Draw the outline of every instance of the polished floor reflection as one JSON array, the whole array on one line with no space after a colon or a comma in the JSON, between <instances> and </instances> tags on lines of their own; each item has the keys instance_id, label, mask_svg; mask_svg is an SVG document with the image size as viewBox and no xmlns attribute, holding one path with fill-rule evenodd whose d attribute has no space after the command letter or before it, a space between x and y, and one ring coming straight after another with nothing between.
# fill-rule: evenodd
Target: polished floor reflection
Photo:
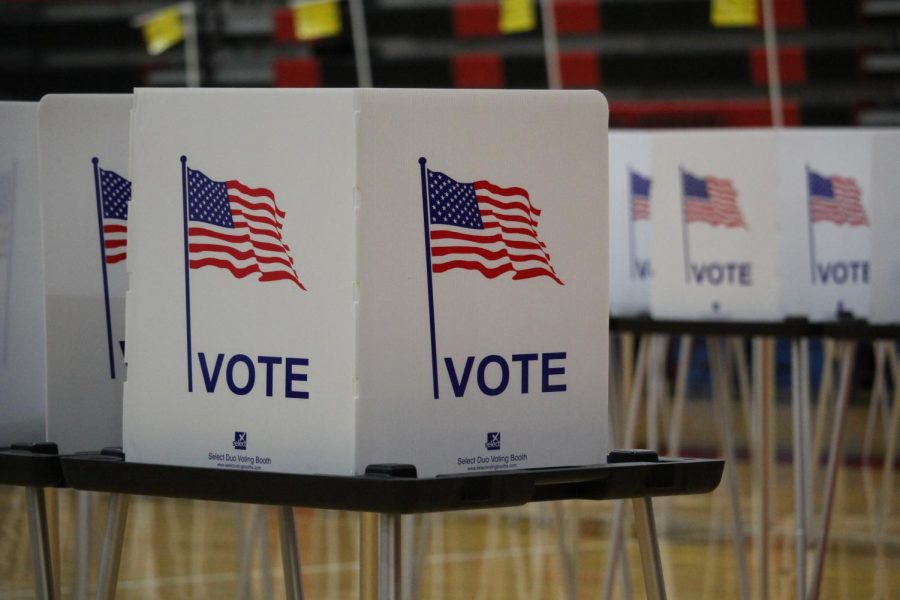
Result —
<instances>
[{"instance_id":1,"label":"polished floor reflection","mask_svg":"<svg viewBox=\"0 0 900 600\"><path fill-rule=\"evenodd\" d=\"M608 535L613 503L566 502L562 504L564 519L561 524L553 504L537 504L515 509L430 515L426 537L418 517L414 537L428 542L420 580L421 599L553 599L566 597L560 528L577 547L577 598L600 598L609 546ZM191 501L138 497L131 504L117 597L126 600L284 597L275 509ZM900 476L894 476L889 489L890 514L886 522L879 525L874 514L882 500L882 470L847 467L840 471L833 526L824 575L823 599L900 598ZM737 569L725 481L714 494L661 500L656 503L669 598L738 598ZM297 509L306 598L354 598L358 595L358 514L329 511ZM23 489L0 486L0 600L34 598ZM775 511L769 549L769 599L795 598L792 481L790 466L778 466L774 497ZM76 492L58 491L62 598L77 598L75 542ZM760 598L758 553L754 551L754 500L750 492L750 467L741 463L738 470L753 598ZM634 598L643 597L638 549L629 523L627 551L630 590ZM106 495L94 495L92 577L95 577L105 517ZM614 598L624 598L622 575L615 579ZM250 565L242 577L241 560Z\"/></svg>"}]
</instances>

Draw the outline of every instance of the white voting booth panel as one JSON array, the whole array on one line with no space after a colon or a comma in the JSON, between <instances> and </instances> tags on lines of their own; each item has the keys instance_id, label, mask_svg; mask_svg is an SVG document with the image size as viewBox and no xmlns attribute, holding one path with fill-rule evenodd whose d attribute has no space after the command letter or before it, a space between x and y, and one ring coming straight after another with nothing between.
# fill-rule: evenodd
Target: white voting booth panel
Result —
<instances>
[{"instance_id":1,"label":"white voting booth panel","mask_svg":"<svg viewBox=\"0 0 900 600\"><path fill-rule=\"evenodd\" d=\"M778 278L778 229L775 192L775 135L765 131L678 131L655 134L653 145L652 261L654 278L651 293L651 313L655 318L729 320L776 320L781 318Z\"/></svg>"},{"instance_id":2,"label":"white voting booth panel","mask_svg":"<svg viewBox=\"0 0 900 600\"><path fill-rule=\"evenodd\" d=\"M785 130L778 134L778 196L783 234L780 239L782 268L782 301L787 316L809 317L813 321L833 320L844 314L866 319L869 315L872 202L872 131L858 130L811 129L807 130Z\"/></svg>"},{"instance_id":3,"label":"white voting booth panel","mask_svg":"<svg viewBox=\"0 0 900 600\"><path fill-rule=\"evenodd\" d=\"M128 146L130 95L50 95L41 100L39 114L40 173L44 255L44 292L46 301L47 403L47 439L58 444L61 452L93 450L122 443L122 384L125 378L124 295L127 288L127 209L131 191L128 176Z\"/></svg>"},{"instance_id":4,"label":"white voting booth panel","mask_svg":"<svg viewBox=\"0 0 900 600\"><path fill-rule=\"evenodd\" d=\"M38 110L37 103L15 102L0 102L0 446L18 442L35 442L45 440L45 386L44 323L42 279L41 234L38 171Z\"/></svg>"},{"instance_id":5,"label":"white voting booth panel","mask_svg":"<svg viewBox=\"0 0 900 600\"><path fill-rule=\"evenodd\" d=\"M413 463L422 475L605 462L607 447L607 104L598 92L538 92L339 90L138 90L132 120L132 172L135 184L129 245L130 284L127 309L129 373L125 389L125 449L130 461L226 468L346 474L361 473L369 463Z\"/></svg>"},{"instance_id":6,"label":"white voting booth panel","mask_svg":"<svg viewBox=\"0 0 900 600\"><path fill-rule=\"evenodd\" d=\"M649 313L652 272L650 257L651 252L652 172L652 150L653 136L650 132L630 131L613 131L609 135L610 187L609 209L610 313L616 316L630 316Z\"/></svg>"},{"instance_id":7,"label":"white voting booth panel","mask_svg":"<svg viewBox=\"0 0 900 600\"><path fill-rule=\"evenodd\" d=\"M900 234L900 170L897 165L900 160L900 130L878 131L873 134L873 162L872 197L873 201L871 225L872 245L872 254L870 272L870 322L881 324L900 324Z\"/></svg>"}]
</instances>

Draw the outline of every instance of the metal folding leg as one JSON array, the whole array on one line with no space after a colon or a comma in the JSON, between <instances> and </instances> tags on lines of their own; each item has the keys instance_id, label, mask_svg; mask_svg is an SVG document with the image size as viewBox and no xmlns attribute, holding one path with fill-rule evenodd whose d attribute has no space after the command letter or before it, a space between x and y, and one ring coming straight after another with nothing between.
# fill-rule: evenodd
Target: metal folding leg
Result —
<instances>
[{"instance_id":1,"label":"metal folding leg","mask_svg":"<svg viewBox=\"0 0 900 600\"><path fill-rule=\"evenodd\" d=\"M106 530L102 550L96 600L112 600L115 596L119 569L121 557L130 496L123 494L112 494L110 498Z\"/></svg>"},{"instance_id":2,"label":"metal folding leg","mask_svg":"<svg viewBox=\"0 0 900 600\"><path fill-rule=\"evenodd\" d=\"M709 337L708 346L713 386L713 396L719 421L719 426L723 451L726 461L726 473L728 484L734 546L738 572L738 581L741 600L750 600L750 585L744 546L744 535L741 514L739 485L736 472L737 458L734 436L731 400L728 391L727 375L720 338Z\"/></svg>"},{"instance_id":3,"label":"metal folding leg","mask_svg":"<svg viewBox=\"0 0 900 600\"><path fill-rule=\"evenodd\" d=\"M37 600L52 600L54 596L54 585L50 552L50 546L44 488L30 487L26 489L29 526L32 542L32 552L35 587L35 592Z\"/></svg>"},{"instance_id":4,"label":"metal folding leg","mask_svg":"<svg viewBox=\"0 0 900 600\"><path fill-rule=\"evenodd\" d=\"M399 600L401 585L401 516L396 514L379 514L378 519L378 600Z\"/></svg>"},{"instance_id":5,"label":"metal folding leg","mask_svg":"<svg viewBox=\"0 0 900 600\"><path fill-rule=\"evenodd\" d=\"M77 491L77 501L76 557L75 564L75 600L87 600L89 596L89 579L92 533L93 498L91 492L83 491Z\"/></svg>"},{"instance_id":6,"label":"metal folding leg","mask_svg":"<svg viewBox=\"0 0 900 600\"><path fill-rule=\"evenodd\" d=\"M805 357L801 347L806 341L795 338L791 340L792 433L793 446L795 542L796 578L796 598L801 599L806 598L806 519L804 513L807 501L806 474L809 467L805 448L806 430L809 425L805 420L803 408L804 394Z\"/></svg>"},{"instance_id":7,"label":"metal folding leg","mask_svg":"<svg viewBox=\"0 0 900 600\"><path fill-rule=\"evenodd\" d=\"M635 515L635 524L640 550L643 574L646 591L646 597L650 600L665 600L666 596L664 580L652 505L652 498L634 498L632 502Z\"/></svg>"},{"instance_id":8,"label":"metal folding leg","mask_svg":"<svg viewBox=\"0 0 900 600\"><path fill-rule=\"evenodd\" d=\"M825 496L821 518L821 535L817 549L813 573L809 584L808 598L813 599L819 598L820 594L826 556L834 501L837 473L843 449L843 443L846 421L846 410L850 393L853 365L855 357L856 347L856 341L842 341L842 346L840 379L837 403L830 446L825 485Z\"/></svg>"},{"instance_id":9,"label":"metal folding leg","mask_svg":"<svg viewBox=\"0 0 900 600\"><path fill-rule=\"evenodd\" d=\"M293 508L282 505L279 509L279 524L282 560L284 573L286 597L290 600L302 600L304 596L300 566L300 553Z\"/></svg>"}]
</instances>

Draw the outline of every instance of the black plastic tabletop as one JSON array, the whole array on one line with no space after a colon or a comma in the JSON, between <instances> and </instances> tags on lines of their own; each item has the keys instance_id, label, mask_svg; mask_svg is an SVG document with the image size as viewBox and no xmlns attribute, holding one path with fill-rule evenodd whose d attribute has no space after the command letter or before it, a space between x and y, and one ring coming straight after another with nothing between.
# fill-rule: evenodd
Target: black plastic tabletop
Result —
<instances>
[{"instance_id":1,"label":"black plastic tabletop","mask_svg":"<svg viewBox=\"0 0 900 600\"><path fill-rule=\"evenodd\" d=\"M824 337L844 339L900 339L900 325L873 325L865 321L852 319L830 322L813 322L803 319L790 319L772 322L760 321L743 321L661 320L643 316L637 317L610 317L610 331L646 334L686 334L702 336L795 337Z\"/></svg>"},{"instance_id":2,"label":"black plastic tabletop","mask_svg":"<svg viewBox=\"0 0 900 600\"><path fill-rule=\"evenodd\" d=\"M173 466L129 462L120 456L91 453L61 457L65 480L71 487L82 490L231 502L402 514L516 506L535 501L574 499L599 500L706 493L716 489L721 479L725 461L706 459L662 459L645 462L622 462L600 465L442 476L426 478L404 475L404 466L374 465L362 476L310 475Z\"/></svg>"},{"instance_id":3,"label":"black plastic tabletop","mask_svg":"<svg viewBox=\"0 0 900 600\"><path fill-rule=\"evenodd\" d=\"M34 487L66 487L56 444L42 443L40 444L23 444L5 448L0 448L0 484Z\"/></svg>"}]
</instances>

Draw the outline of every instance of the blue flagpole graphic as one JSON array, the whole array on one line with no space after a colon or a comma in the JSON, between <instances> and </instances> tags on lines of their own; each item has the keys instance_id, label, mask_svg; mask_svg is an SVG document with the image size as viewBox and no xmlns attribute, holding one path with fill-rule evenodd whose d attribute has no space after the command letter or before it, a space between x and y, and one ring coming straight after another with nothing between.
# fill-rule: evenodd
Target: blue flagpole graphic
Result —
<instances>
[{"instance_id":1,"label":"blue flagpole graphic","mask_svg":"<svg viewBox=\"0 0 900 600\"><path fill-rule=\"evenodd\" d=\"M808 164L805 165L806 171L807 203L808 230L810 263L811 284L816 285L816 266L815 243L814 230L811 212L810 174L811 170Z\"/></svg>"},{"instance_id":2,"label":"blue flagpole graphic","mask_svg":"<svg viewBox=\"0 0 900 600\"><path fill-rule=\"evenodd\" d=\"M690 285L690 262L688 229L685 212L684 182L685 172L683 166L679 167L681 178L681 214L682 222L683 244L683 254L685 277L686 282Z\"/></svg>"},{"instance_id":3,"label":"blue flagpole graphic","mask_svg":"<svg viewBox=\"0 0 900 600\"><path fill-rule=\"evenodd\" d=\"M628 171L629 178L628 181L628 198L627 207L628 229L629 268L630 279L634 280L636 275L637 270L635 262L636 251L635 250L634 215L634 198L633 179L634 173L629 164Z\"/></svg>"},{"instance_id":4,"label":"blue flagpole graphic","mask_svg":"<svg viewBox=\"0 0 900 600\"><path fill-rule=\"evenodd\" d=\"M433 396L435 400L439 399L438 372L437 364L436 343L433 290L430 233L430 214L428 196L426 158L421 157L419 161L421 173L425 250L427 273L427 282L429 309L429 315L433 386Z\"/></svg>"},{"instance_id":5,"label":"blue flagpole graphic","mask_svg":"<svg viewBox=\"0 0 900 600\"><path fill-rule=\"evenodd\" d=\"M188 228L189 206L189 197L187 175L187 156L181 155L181 167L183 195L183 222L184 244L184 258L186 317L187 372L188 376L188 391L193 393L192 364L191 316L190 289L189 266L189 237Z\"/></svg>"},{"instance_id":6,"label":"blue flagpole graphic","mask_svg":"<svg viewBox=\"0 0 900 600\"><path fill-rule=\"evenodd\" d=\"M105 306L108 349L110 375L112 379L116 379L112 333L110 303L109 298L106 250L104 241L103 220L103 204L102 193L99 169L99 160L97 156L92 158L95 183L95 188L97 208L98 226L99 239L101 256L101 264Z\"/></svg>"}]
</instances>

